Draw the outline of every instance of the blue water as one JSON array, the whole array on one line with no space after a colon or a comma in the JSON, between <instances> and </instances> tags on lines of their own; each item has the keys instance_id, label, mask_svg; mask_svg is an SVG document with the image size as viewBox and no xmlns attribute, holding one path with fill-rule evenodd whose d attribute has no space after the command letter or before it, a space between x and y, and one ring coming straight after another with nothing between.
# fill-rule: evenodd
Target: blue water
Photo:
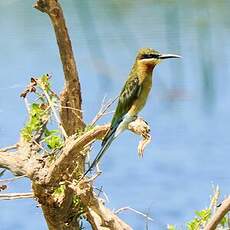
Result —
<instances>
[{"instance_id":1,"label":"blue water","mask_svg":"<svg viewBox=\"0 0 230 230\"><path fill-rule=\"evenodd\" d=\"M230 144L228 134L230 130L229 118L230 114L230 20L229 16L230 2L226 0L214 1L184 1L176 0L168 1L146 0L142 1L132 0L123 1L115 0L108 1L104 0L70 0L62 2L77 61L82 88L84 116L87 122L91 121L99 109L104 96L114 98L119 92L128 74L138 48L143 47L151 47L161 51L179 54L184 58L180 60L169 60L157 67L154 77L154 86L148 102L141 115L151 124L152 142L147 148L143 159L138 159L137 148L139 137L127 132L114 142L102 162L103 175L97 180L98 188L102 185L109 198L108 206L113 209L128 206L149 214L155 221L148 224L149 229L165 229L169 222L185 229L184 224L194 216L194 211L208 206L213 184L220 186L222 198L230 192L229 160ZM53 86L59 93L63 86L63 76L54 35L47 16L32 8L33 1L8 0L0 2L0 26L1 30L0 47L1 84L0 89L0 146L15 144L19 137L19 132L26 120L26 112L23 101L19 95L32 76L51 72ZM17 201L0 201L1 210L0 223L3 230L20 229L46 229L45 222L36 202L32 200L21 200ZM135 229L145 229L145 218L128 211L119 215ZM26 179L16 182L10 183L7 192L30 192L30 183ZM108 122L111 116L108 116L98 123ZM95 154L99 147L98 142L93 149ZM13 176L8 173L4 177Z\"/></svg>"}]
</instances>

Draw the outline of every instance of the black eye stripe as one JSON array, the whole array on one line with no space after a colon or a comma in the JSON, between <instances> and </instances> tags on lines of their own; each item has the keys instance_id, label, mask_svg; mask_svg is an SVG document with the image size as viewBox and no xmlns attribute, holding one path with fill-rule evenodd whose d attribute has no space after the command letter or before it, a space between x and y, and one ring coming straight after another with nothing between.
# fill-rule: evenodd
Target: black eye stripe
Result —
<instances>
[{"instance_id":1,"label":"black eye stripe","mask_svg":"<svg viewBox=\"0 0 230 230\"><path fill-rule=\"evenodd\" d=\"M146 54L142 55L141 59L155 58L159 58L159 54Z\"/></svg>"}]
</instances>

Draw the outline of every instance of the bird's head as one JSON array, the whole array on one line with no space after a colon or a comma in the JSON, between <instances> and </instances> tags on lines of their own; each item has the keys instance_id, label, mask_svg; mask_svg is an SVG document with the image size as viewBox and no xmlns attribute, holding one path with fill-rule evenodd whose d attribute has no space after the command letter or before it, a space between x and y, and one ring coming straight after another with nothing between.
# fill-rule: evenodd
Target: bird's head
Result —
<instances>
[{"instance_id":1,"label":"bird's head","mask_svg":"<svg viewBox=\"0 0 230 230\"><path fill-rule=\"evenodd\" d=\"M149 67L154 67L158 64L164 59L173 58L180 58L181 56L173 54L162 54L159 52L153 49L149 48L141 48L138 52L136 60L139 63L143 65L145 65Z\"/></svg>"}]
</instances>

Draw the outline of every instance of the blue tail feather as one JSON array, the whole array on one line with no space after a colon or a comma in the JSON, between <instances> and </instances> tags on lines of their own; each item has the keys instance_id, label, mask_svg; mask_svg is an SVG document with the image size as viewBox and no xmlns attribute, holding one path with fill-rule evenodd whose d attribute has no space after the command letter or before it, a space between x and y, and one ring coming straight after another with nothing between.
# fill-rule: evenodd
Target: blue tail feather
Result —
<instances>
[{"instance_id":1,"label":"blue tail feather","mask_svg":"<svg viewBox=\"0 0 230 230\"><path fill-rule=\"evenodd\" d=\"M134 117L127 114L126 115L115 122L112 125L110 129L104 138L102 142L102 146L99 152L93 162L89 167L85 173L84 173L83 177L98 163L104 154L111 144L114 139L122 132L127 128L128 123L130 123L134 118Z\"/></svg>"},{"instance_id":2,"label":"blue tail feather","mask_svg":"<svg viewBox=\"0 0 230 230\"><path fill-rule=\"evenodd\" d=\"M107 139L106 142L103 143L101 148L99 152L94 160L90 166L84 174L83 177L87 174L88 174L89 170L90 172L91 170L100 160L104 154L105 152L109 147L114 139L115 129L114 132L111 134L110 135Z\"/></svg>"},{"instance_id":3,"label":"blue tail feather","mask_svg":"<svg viewBox=\"0 0 230 230\"><path fill-rule=\"evenodd\" d=\"M102 144L101 144L103 148L104 144L105 146L108 140L109 140L111 136L114 136L114 134L116 131L119 125L122 121L122 119L120 119L120 120L116 122L111 126L109 131L107 133L103 139Z\"/></svg>"}]
</instances>

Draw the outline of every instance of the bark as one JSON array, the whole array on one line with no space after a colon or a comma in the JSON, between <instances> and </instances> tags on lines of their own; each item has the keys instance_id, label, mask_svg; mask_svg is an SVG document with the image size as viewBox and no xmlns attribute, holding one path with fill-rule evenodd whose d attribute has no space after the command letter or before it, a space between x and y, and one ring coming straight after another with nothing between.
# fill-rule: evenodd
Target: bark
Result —
<instances>
[{"instance_id":1,"label":"bark","mask_svg":"<svg viewBox=\"0 0 230 230\"><path fill-rule=\"evenodd\" d=\"M208 223L204 229L205 230L214 230L216 229L218 224L220 223L223 218L230 210L230 196L228 197L223 201L221 205L217 210Z\"/></svg>"},{"instance_id":2,"label":"bark","mask_svg":"<svg viewBox=\"0 0 230 230\"><path fill-rule=\"evenodd\" d=\"M60 111L61 120L67 134L70 135L74 134L78 129L84 128L84 124L82 116L81 105L82 101L81 94L81 90L79 78L70 38L68 32L65 21L62 9L58 1L56 0L38 0L34 7L42 12L47 13L50 18L55 32L57 43L59 48L59 52L63 67L64 74L65 86L60 98L62 107Z\"/></svg>"},{"instance_id":3,"label":"bark","mask_svg":"<svg viewBox=\"0 0 230 230\"><path fill-rule=\"evenodd\" d=\"M8 169L16 175L24 175L31 179L34 196L41 205L49 229L79 229L77 218L79 214L79 209L84 207L84 215L90 223L94 229L131 229L128 225L118 218L112 211L105 207L100 198L93 193L92 180L84 179L79 182L75 174L76 168L73 166L78 164L79 154L73 154L76 152L84 153L84 149L91 145L95 140L100 139L106 134L110 125L106 124L107 125L97 126L90 130L79 136L73 135L67 138L61 154L54 162L50 162L45 156L41 156L34 145L25 142L21 148L20 143L14 152L6 151L0 151L0 167ZM142 119L138 119L131 124L132 131L140 135L143 130L150 130L139 125L144 121ZM63 193L56 196L55 191L60 185L65 186ZM81 207L78 207L73 201L75 196L80 200ZM142 133L144 137L146 135Z\"/></svg>"}]
</instances>

